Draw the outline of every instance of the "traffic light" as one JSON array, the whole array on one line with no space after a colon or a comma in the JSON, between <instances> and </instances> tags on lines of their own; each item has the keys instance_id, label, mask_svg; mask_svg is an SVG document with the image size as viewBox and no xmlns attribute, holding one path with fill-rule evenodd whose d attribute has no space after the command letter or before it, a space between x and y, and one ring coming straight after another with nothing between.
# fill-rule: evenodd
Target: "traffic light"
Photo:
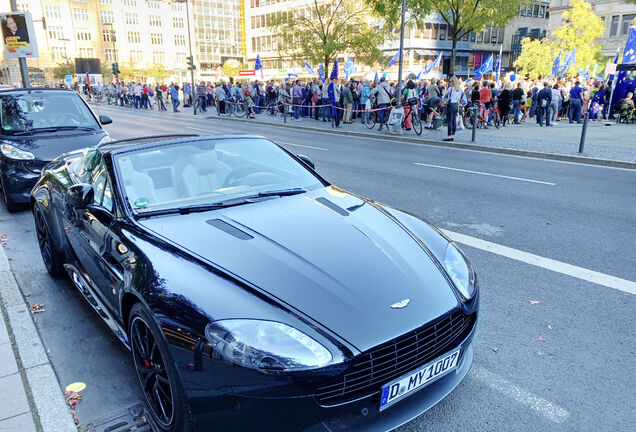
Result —
<instances>
[{"instance_id":1,"label":"traffic light","mask_svg":"<svg viewBox=\"0 0 636 432\"><path fill-rule=\"evenodd\" d=\"M118 63L114 62L116 63L112 63L112 71L113 75L118 75L120 72L118 67Z\"/></svg>"},{"instance_id":2,"label":"traffic light","mask_svg":"<svg viewBox=\"0 0 636 432\"><path fill-rule=\"evenodd\" d=\"M196 65L195 67L194 62L193 56L189 56L185 59L187 60L187 65L189 70L193 70L196 69Z\"/></svg>"}]
</instances>

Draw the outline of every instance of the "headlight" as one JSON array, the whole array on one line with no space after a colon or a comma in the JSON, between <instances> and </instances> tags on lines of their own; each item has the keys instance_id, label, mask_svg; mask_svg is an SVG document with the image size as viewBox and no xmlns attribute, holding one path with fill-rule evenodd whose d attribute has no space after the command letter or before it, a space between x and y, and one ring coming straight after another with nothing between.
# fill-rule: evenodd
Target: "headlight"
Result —
<instances>
[{"instance_id":1,"label":"headlight","mask_svg":"<svg viewBox=\"0 0 636 432\"><path fill-rule=\"evenodd\" d=\"M474 272L472 268L468 263L462 252L451 242L446 247L444 262L444 266L448 274L456 287L464 299L468 300L473 296L475 288L475 281Z\"/></svg>"},{"instance_id":2,"label":"headlight","mask_svg":"<svg viewBox=\"0 0 636 432\"><path fill-rule=\"evenodd\" d=\"M281 323L269 321L241 319L229 319L208 324L206 328L206 336L215 349L228 360L249 368L272 370L299 370L317 368L327 365L332 361L333 355L327 349L310 337L292 327Z\"/></svg>"},{"instance_id":3,"label":"headlight","mask_svg":"<svg viewBox=\"0 0 636 432\"><path fill-rule=\"evenodd\" d=\"M98 142L97 146L99 146L106 143L112 142L113 140L109 134L107 132L106 135Z\"/></svg>"},{"instance_id":4,"label":"headlight","mask_svg":"<svg viewBox=\"0 0 636 432\"><path fill-rule=\"evenodd\" d=\"M10 159L19 160L32 160L36 158L32 153L25 151L19 149L9 144L4 143L0 145L0 150L4 156Z\"/></svg>"}]
</instances>

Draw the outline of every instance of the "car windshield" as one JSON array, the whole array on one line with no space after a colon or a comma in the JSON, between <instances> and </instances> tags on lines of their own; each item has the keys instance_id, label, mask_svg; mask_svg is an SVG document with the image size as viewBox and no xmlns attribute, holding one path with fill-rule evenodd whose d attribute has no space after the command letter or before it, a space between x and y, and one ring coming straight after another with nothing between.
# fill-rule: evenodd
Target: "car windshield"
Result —
<instances>
[{"instance_id":1,"label":"car windshield","mask_svg":"<svg viewBox=\"0 0 636 432\"><path fill-rule=\"evenodd\" d=\"M37 130L74 129L83 129L87 128L98 129L99 125L91 112L78 95L72 92L54 91L47 92L43 91L34 91L30 93L0 95L0 126L4 135L14 135Z\"/></svg>"},{"instance_id":2,"label":"car windshield","mask_svg":"<svg viewBox=\"0 0 636 432\"><path fill-rule=\"evenodd\" d=\"M201 210L245 203L242 199L249 200L296 194L323 186L316 176L274 143L265 139L252 138L199 140L123 153L114 158L121 188L135 214L192 210L196 207Z\"/></svg>"}]
</instances>

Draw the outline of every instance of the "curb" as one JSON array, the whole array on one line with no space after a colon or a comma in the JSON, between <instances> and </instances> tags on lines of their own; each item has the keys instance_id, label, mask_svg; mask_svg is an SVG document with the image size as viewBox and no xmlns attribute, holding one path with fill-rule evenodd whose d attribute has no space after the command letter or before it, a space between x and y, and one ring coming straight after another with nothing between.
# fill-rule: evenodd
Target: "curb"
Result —
<instances>
[{"instance_id":1,"label":"curb","mask_svg":"<svg viewBox=\"0 0 636 432\"><path fill-rule=\"evenodd\" d=\"M271 123L255 120L246 121L242 119L213 116L209 116L204 118L220 121L227 121L260 125L299 130L365 138L371 138L397 142L405 142L419 145L461 149L484 152L504 154L518 156L561 161L601 166L629 169L636 170L636 162L630 162L606 159L592 158L577 156L537 152L507 148L492 147L474 144L454 143L439 141L405 137L399 137L388 135L378 136L367 133L340 131L287 124Z\"/></svg>"},{"instance_id":2,"label":"curb","mask_svg":"<svg viewBox=\"0 0 636 432\"><path fill-rule=\"evenodd\" d=\"M30 414L38 418L42 432L78 432L58 381L32 317L10 267L4 248L0 245L0 295L6 315L7 325L7 330L15 342L18 354L18 361L26 392L30 397L30 404L35 407L36 413Z\"/></svg>"}]
</instances>

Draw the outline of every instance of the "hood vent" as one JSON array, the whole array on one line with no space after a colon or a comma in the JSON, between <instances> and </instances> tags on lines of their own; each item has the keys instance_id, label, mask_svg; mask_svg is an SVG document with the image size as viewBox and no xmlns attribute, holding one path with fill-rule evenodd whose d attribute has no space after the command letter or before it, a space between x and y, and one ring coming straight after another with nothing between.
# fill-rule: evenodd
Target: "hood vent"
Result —
<instances>
[{"instance_id":1,"label":"hood vent","mask_svg":"<svg viewBox=\"0 0 636 432\"><path fill-rule=\"evenodd\" d=\"M316 201L328 208L341 215L342 216L348 216L349 214L346 210L340 207L331 201L323 197L318 197L320 198L316 198Z\"/></svg>"},{"instance_id":2,"label":"hood vent","mask_svg":"<svg viewBox=\"0 0 636 432\"><path fill-rule=\"evenodd\" d=\"M254 238L247 233L239 229L220 219L213 219L206 221L206 223L237 238L241 240L249 240Z\"/></svg>"}]
</instances>

